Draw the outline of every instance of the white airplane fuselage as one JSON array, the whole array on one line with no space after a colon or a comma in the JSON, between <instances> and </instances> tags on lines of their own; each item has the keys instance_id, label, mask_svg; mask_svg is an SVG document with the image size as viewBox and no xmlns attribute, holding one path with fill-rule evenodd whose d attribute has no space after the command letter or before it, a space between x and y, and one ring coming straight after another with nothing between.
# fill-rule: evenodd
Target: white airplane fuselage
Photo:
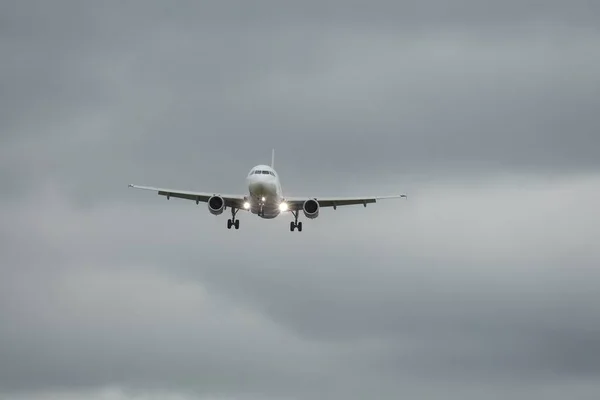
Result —
<instances>
[{"instance_id":1,"label":"white airplane fuselage","mask_svg":"<svg viewBox=\"0 0 600 400\"><path fill-rule=\"evenodd\" d=\"M247 177L247 181L249 193L248 201L249 205L249 211L265 219L271 219L276 217L283 211L280 206L284 199L279 177L273 168L267 165L256 165L250 172Z\"/></svg>"},{"instance_id":2,"label":"white airplane fuselage","mask_svg":"<svg viewBox=\"0 0 600 400\"><path fill-rule=\"evenodd\" d=\"M235 228L236 230L240 228L240 220L236 218L236 214L242 209L264 219L273 219L283 213L289 212L295 218L290 223L290 231L302 232L302 221L297 221L301 211L306 218L312 220L318 217L321 207L331 207L335 210L339 206L362 205L366 207L368 203L374 203L379 200L405 197L407 195L343 197L315 197L284 197L279 176L274 168L275 162L275 149L271 154L271 165L261 164L251 169L246 178L248 190L245 194L221 194L213 192L204 192L189 190L177 190L129 184L129 186L138 189L150 190L164 196L169 200L171 197L194 201L196 204L205 203L211 215L220 215L229 208L232 217L227 220L227 229Z\"/></svg>"},{"instance_id":3,"label":"white airplane fuselage","mask_svg":"<svg viewBox=\"0 0 600 400\"><path fill-rule=\"evenodd\" d=\"M344 197L317 197L284 197L279 176L274 169L274 150L272 150L271 165L261 164L251 169L246 178L247 190L246 194L221 194L213 192L206 192L186 190L177 190L129 184L129 187L154 191L168 199L172 197L194 201L197 205L201 202L206 203L209 212L213 215L220 215L229 208L232 217L227 220L227 229L239 229L240 221L235 215L242 209L264 219L273 219L283 213L289 212L295 218L290 223L290 231L302 231L303 222L298 220L301 211L307 219L313 220L318 217L321 207L331 207L335 210L338 206L362 205L366 207L368 203L374 203L381 199L385 199L406 197L406 195L378 196Z\"/></svg>"}]
</instances>

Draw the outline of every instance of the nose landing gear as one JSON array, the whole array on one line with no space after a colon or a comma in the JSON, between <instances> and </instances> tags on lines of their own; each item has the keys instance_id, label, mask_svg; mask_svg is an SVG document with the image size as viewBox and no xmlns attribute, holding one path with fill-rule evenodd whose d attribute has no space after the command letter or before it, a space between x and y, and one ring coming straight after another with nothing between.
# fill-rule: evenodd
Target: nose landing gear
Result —
<instances>
[{"instance_id":1,"label":"nose landing gear","mask_svg":"<svg viewBox=\"0 0 600 400\"><path fill-rule=\"evenodd\" d=\"M260 217L264 217L264 203L261 202L260 204L260 208L258 212L258 216Z\"/></svg>"}]
</instances>

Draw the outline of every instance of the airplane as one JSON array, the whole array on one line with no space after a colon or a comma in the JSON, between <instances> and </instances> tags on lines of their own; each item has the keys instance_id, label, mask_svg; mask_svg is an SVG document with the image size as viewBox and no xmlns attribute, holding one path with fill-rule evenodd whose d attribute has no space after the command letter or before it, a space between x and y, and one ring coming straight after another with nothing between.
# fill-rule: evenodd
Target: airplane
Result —
<instances>
[{"instance_id":1,"label":"airplane","mask_svg":"<svg viewBox=\"0 0 600 400\"><path fill-rule=\"evenodd\" d=\"M369 204L381 199L408 198L405 194L385 196L343 197L288 197L284 196L278 174L274 168L275 149L272 152L271 165L258 165L252 168L245 179L248 187L248 193L243 195L232 195L216 193L188 191L159 188L129 184L128 186L132 188L154 191L168 199L172 197L195 201L197 205L201 202L207 203L209 212L214 215L221 215L229 206L232 216L227 222L227 228L239 229L240 221L236 216L239 210L245 210L264 219L273 219L285 212L291 212L294 218L290 223L290 231L302 231L302 222L297 221L301 210L308 219L318 218L321 207L332 207L335 211L338 206L355 205L361 204L365 207Z\"/></svg>"}]
</instances>

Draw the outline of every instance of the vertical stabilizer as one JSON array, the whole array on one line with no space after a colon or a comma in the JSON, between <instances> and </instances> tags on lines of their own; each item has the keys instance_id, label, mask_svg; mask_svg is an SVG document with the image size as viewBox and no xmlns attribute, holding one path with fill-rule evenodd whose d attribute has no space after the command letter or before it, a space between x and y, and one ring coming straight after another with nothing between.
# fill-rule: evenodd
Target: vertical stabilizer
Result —
<instances>
[{"instance_id":1,"label":"vertical stabilizer","mask_svg":"<svg viewBox=\"0 0 600 400\"><path fill-rule=\"evenodd\" d=\"M276 149L272 149L272 155L271 164L271 168L274 168L275 151L275 150Z\"/></svg>"}]
</instances>

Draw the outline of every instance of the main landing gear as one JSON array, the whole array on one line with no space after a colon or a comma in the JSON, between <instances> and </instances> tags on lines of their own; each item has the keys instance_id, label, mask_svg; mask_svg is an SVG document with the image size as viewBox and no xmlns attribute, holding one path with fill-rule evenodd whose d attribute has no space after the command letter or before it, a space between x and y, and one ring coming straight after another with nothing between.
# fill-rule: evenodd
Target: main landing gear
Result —
<instances>
[{"instance_id":1,"label":"main landing gear","mask_svg":"<svg viewBox=\"0 0 600 400\"><path fill-rule=\"evenodd\" d=\"M292 232L297 228L300 233L302 230L302 222L298 222L298 215L299 211L297 209L296 211L292 211L293 216L294 214L295 220L296 221L291 221L290 224L290 231L292 231Z\"/></svg>"},{"instance_id":2,"label":"main landing gear","mask_svg":"<svg viewBox=\"0 0 600 400\"><path fill-rule=\"evenodd\" d=\"M228 219L227 224L228 229L231 229L233 225L237 231L238 228L239 229L240 222L239 219L236 219L236 214L240 210L232 207L231 209L232 213L232 218L230 219Z\"/></svg>"}]
</instances>

